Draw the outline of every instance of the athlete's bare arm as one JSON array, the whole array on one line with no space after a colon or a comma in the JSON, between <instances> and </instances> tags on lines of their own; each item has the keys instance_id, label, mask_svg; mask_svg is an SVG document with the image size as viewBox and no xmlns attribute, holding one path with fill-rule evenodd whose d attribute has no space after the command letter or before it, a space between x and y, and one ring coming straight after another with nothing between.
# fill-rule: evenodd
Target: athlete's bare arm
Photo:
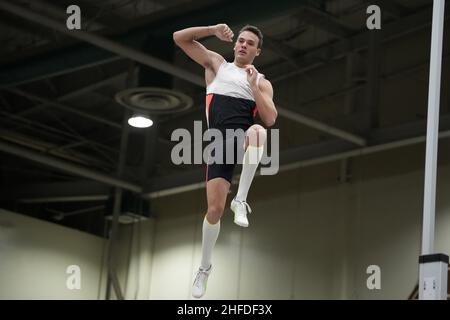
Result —
<instances>
[{"instance_id":1,"label":"athlete's bare arm","mask_svg":"<svg viewBox=\"0 0 450 320\"><path fill-rule=\"evenodd\" d=\"M234 34L226 24L218 24L214 26L193 27L174 32L173 37L175 42L188 56L208 70L208 69L216 73L220 65L223 63L224 59L221 55L213 51L209 50L199 42L196 40L209 36L215 36L221 40L229 42L232 42Z\"/></svg>"},{"instance_id":2,"label":"athlete's bare arm","mask_svg":"<svg viewBox=\"0 0 450 320\"><path fill-rule=\"evenodd\" d=\"M258 113L261 119L266 126L270 127L274 125L278 115L275 105L273 101L273 88L271 83L266 79L262 78L259 82L257 81L258 73L254 65L246 65L247 78L250 84L254 97L256 104L258 107Z\"/></svg>"}]
</instances>

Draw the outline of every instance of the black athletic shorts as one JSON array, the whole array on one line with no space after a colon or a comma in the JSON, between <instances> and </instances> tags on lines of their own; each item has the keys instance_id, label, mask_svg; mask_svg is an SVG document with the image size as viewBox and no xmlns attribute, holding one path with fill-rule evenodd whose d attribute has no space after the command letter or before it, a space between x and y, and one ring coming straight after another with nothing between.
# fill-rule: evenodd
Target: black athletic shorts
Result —
<instances>
[{"instance_id":1,"label":"black athletic shorts","mask_svg":"<svg viewBox=\"0 0 450 320\"><path fill-rule=\"evenodd\" d=\"M215 151L221 152L222 163L206 163L206 181L219 177L223 178L231 183L235 167L238 162L242 163L242 159L238 159L239 155L243 154L243 149L244 137L239 138L226 139L226 129L242 129L245 133L254 123L254 119L257 112L257 108L254 101L241 98L237 98L218 94L210 94L206 96L206 111L208 126L209 130L213 128L220 130L223 136L223 141L214 141L215 148L210 151L211 159L217 155ZM226 148L233 148L234 152L234 157L229 157L227 162L227 154L226 150L232 150Z\"/></svg>"}]
</instances>

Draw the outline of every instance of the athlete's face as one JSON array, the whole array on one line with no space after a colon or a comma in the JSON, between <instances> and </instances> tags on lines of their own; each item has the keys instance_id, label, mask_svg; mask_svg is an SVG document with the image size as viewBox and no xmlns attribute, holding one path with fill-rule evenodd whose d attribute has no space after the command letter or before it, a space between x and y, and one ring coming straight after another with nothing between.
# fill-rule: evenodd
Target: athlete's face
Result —
<instances>
[{"instance_id":1,"label":"athlete's face","mask_svg":"<svg viewBox=\"0 0 450 320\"><path fill-rule=\"evenodd\" d=\"M252 32L248 31L244 31L239 34L236 42L234 47L234 51L235 59L244 64L251 64L256 56L259 56L261 49L258 48L259 39L257 35Z\"/></svg>"}]
</instances>

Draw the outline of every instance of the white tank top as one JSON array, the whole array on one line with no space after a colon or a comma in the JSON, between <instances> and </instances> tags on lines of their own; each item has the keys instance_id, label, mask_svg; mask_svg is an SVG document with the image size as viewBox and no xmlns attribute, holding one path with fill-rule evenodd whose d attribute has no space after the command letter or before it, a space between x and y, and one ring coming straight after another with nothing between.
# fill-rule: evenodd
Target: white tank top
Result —
<instances>
[{"instance_id":1,"label":"white tank top","mask_svg":"<svg viewBox=\"0 0 450 320\"><path fill-rule=\"evenodd\" d=\"M240 68L233 63L228 62L224 61L220 66L214 79L211 84L207 88L207 94L219 94L239 98L255 101L254 100L253 94L249 83L247 79L247 74L244 68ZM257 80L257 83L259 83L260 79L265 76L259 72Z\"/></svg>"}]
</instances>

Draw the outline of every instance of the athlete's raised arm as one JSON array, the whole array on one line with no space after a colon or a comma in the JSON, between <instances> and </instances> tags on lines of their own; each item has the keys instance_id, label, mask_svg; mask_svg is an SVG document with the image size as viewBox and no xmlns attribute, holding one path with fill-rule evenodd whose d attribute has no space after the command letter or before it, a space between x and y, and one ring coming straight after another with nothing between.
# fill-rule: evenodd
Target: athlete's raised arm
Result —
<instances>
[{"instance_id":1,"label":"athlete's raised arm","mask_svg":"<svg viewBox=\"0 0 450 320\"><path fill-rule=\"evenodd\" d=\"M216 71L224 59L221 55L213 51L209 50L197 40L209 36L215 36L221 40L229 42L232 42L234 34L230 28L225 24L218 24L213 26L208 26L192 27L180 30L173 33L173 38L176 44L193 60L204 67Z\"/></svg>"}]
</instances>

